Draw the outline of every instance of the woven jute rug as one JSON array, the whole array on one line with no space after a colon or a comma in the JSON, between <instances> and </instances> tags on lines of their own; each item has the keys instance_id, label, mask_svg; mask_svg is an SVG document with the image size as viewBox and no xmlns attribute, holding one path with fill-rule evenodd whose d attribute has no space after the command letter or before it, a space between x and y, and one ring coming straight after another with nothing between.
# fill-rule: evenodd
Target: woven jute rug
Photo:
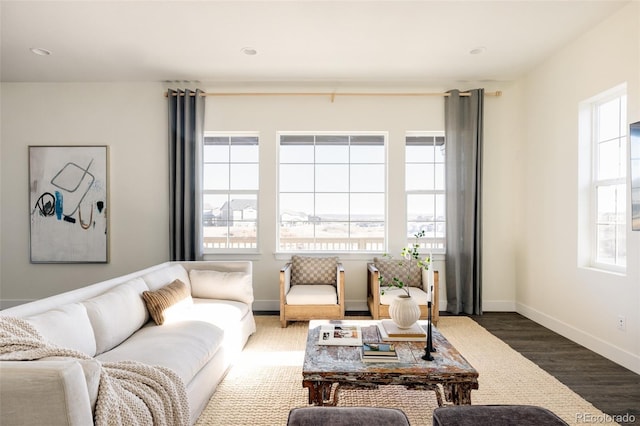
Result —
<instances>
[{"instance_id":1,"label":"woven jute rug","mask_svg":"<svg viewBox=\"0 0 640 426\"><path fill-rule=\"evenodd\" d=\"M286 425L289 411L294 407L308 406L308 390L302 387L302 366L309 322L293 322L286 329L280 328L279 318L274 316L256 316L257 332L250 339L243 352L231 368L198 420L197 425L227 425L232 426L263 425L267 426ZM604 414L536 365L522 356L468 317L441 317L438 326L440 331L479 372L479 389L472 391L472 404L526 404L548 408L570 424L584 424L584 419L604 419ZM353 406L393 407L402 409L407 415L412 426L432 425L432 410L437 407L436 393L429 391L408 390L400 386L383 386L376 390L341 390L338 406Z\"/></svg>"}]
</instances>

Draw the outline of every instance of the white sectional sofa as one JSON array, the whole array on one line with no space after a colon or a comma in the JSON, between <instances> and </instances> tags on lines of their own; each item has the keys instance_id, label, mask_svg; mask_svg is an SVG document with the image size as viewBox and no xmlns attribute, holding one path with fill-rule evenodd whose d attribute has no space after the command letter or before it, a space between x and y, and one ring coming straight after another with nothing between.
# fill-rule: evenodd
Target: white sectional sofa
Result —
<instances>
[{"instance_id":1,"label":"white sectional sofa","mask_svg":"<svg viewBox=\"0 0 640 426\"><path fill-rule=\"evenodd\" d=\"M23 318L47 340L62 347L77 350L89 356L84 360L65 357L52 357L31 361L0 361L0 425L93 425L101 363L131 360L169 368L181 378L186 388L191 423L195 423L233 360L240 352L256 328L251 306L253 301L252 264L247 261L209 261L203 262L168 262L117 278L0 311L0 316ZM152 319L142 294L146 291L155 293L176 280L182 281L190 291L190 295L164 311L165 322L159 326Z\"/></svg>"}]
</instances>

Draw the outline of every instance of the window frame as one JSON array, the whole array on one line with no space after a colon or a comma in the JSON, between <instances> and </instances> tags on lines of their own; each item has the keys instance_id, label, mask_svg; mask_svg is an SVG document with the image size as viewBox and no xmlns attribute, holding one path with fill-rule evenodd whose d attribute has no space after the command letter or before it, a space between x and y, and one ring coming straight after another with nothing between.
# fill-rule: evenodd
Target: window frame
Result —
<instances>
[{"instance_id":1,"label":"window frame","mask_svg":"<svg viewBox=\"0 0 640 426\"><path fill-rule=\"evenodd\" d=\"M419 221L410 221L409 202L410 195L425 195L442 196L444 207L444 216L443 220L437 220L437 216L426 223L432 223L436 231L439 223L444 228L441 247L427 246L428 235L419 239L418 244L420 245L419 250L422 253L427 253L446 254L446 235L447 231L446 210L446 139L444 130L441 131L409 131L405 133L405 199L406 211L405 220L407 245L413 245L415 242L414 234L410 235L410 223L419 223ZM434 189L409 189L407 177L408 173L408 166L411 164L433 164L433 175L434 185L437 180L436 164L442 164L443 169L442 184L442 189L432 188ZM438 147L440 140L444 150L442 163L438 162L434 156L433 161L421 162L410 162L407 156L407 148L410 144L409 138L422 138L420 137L431 138L434 145ZM434 201L434 213L438 210Z\"/></svg>"},{"instance_id":2,"label":"window frame","mask_svg":"<svg viewBox=\"0 0 640 426\"><path fill-rule=\"evenodd\" d=\"M343 255L350 255L378 253L385 251L388 243L387 233L388 223L388 215L386 206L388 201L388 184L387 179L388 157L387 146L388 148L389 135L387 131L278 131L276 137L277 155L276 226L276 253L285 253L324 254L335 253ZM283 137L314 137L314 161L303 163L314 166L314 177L317 164L326 165L332 164L349 165L347 166L369 164L382 166L383 174L383 192L373 191L352 191L349 183L349 190L345 193L349 199L352 194L371 193L382 194L383 200L382 220L373 222L380 222L383 226L381 243L371 243L376 246L370 249L331 248L323 249L316 246L309 249L284 247L281 241L282 215L281 194L286 193L307 193L313 196L324 192L316 190L315 176L313 191L282 191L281 178L281 164L296 164L294 163L282 163L281 152ZM316 137L328 137L326 136L343 137L349 137L348 145L352 146L352 138L367 136L382 137L383 162L377 163L358 163L352 162L350 157L347 163L342 162L330 163L325 162L317 163L315 155ZM351 220L352 211L350 202L345 222L348 227L348 239L352 238L350 234L351 224L362 222L358 220ZM347 241L347 245L352 244Z\"/></svg>"},{"instance_id":3,"label":"window frame","mask_svg":"<svg viewBox=\"0 0 640 426\"><path fill-rule=\"evenodd\" d=\"M260 132L256 131L205 131L203 138L202 179L202 188L200 196L202 201L203 211L202 221L200 227L202 234L202 250L204 255L229 254L254 254L259 253L260 241L260 228L259 224L260 208L259 202L260 188L260 183L259 179L260 171ZM204 215L205 197L208 195L226 195L229 197L233 195L250 195L255 197L255 209L256 213L255 222L255 247L229 247L230 243L227 236L227 247L206 247ZM204 174L205 166L210 163L205 160L204 149L206 139L214 137L235 138L240 138L244 137L257 139L258 157L255 162L248 162L244 161L234 162L231 157L232 153L230 148L228 162L217 162L218 164L229 164L229 184L227 189L205 189L204 178ZM256 189L232 189L231 172L231 164L255 164L257 168L258 182ZM228 222L226 226L230 230ZM229 148L232 145L230 140Z\"/></svg>"},{"instance_id":4,"label":"window frame","mask_svg":"<svg viewBox=\"0 0 640 426\"><path fill-rule=\"evenodd\" d=\"M581 120L580 126L585 135L581 135L589 149L589 177L587 187L588 207L588 223L583 231L588 233L585 239L588 245L588 249L585 253L586 257L586 266L599 270L625 274L628 266L628 245L627 230L629 209L628 172L628 150L627 95L626 84L622 84L599 94L582 103ZM622 175L615 177L599 178L599 171L602 160L599 149L601 143L616 140L625 145L617 149L625 156L619 160L624 171ZM624 215L616 214L613 220L608 222L600 221L598 213L598 193L601 188L617 188L617 196L623 196ZM600 126L598 108L602 105L618 99L620 109L618 115L618 133L612 138L600 140L599 136ZM614 243L615 248L614 263L605 262L599 256L600 249L598 231L600 225L613 225L616 229ZM624 256L619 255L619 236L618 231L621 227L623 229L622 234L624 238L625 252ZM615 212L620 204L617 198ZM624 262L618 261L622 257Z\"/></svg>"}]
</instances>

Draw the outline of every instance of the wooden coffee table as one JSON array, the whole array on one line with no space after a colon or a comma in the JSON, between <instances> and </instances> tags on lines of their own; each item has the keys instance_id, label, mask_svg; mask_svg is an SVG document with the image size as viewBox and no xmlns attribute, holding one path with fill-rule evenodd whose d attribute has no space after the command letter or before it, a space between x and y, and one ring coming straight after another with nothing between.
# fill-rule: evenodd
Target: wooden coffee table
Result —
<instances>
[{"instance_id":1,"label":"wooden coffee table","mask_svg":"<svg viewBox=\"0 0 640 426\"><path fill-rule=\"evenodd\" d=\"M343 389L376 389L381 385L402 385L409 389L435 390L439 406L443 406L443 397L439 385L441 385L445 400L456 405L471 404L471 389L478 389L478 373L467 361L440 333L434 326L432 329L433 345L436 350L433 354L434 360L426 361L421 359L425 352L425 341L394 342L399 358L399 362L367 363L361 362L360 347L350 346L328 346L318 345L319 333L321 324L338 324L359 325L362 330L364 342L372 342L381 340L377 326L378 321L357 320L349 321L310 320L303 369L303 387L309 388L309 403L315 405L336 405L338 401L338 390ZM426 322L419 321L426 330ZM332 396L333 384L337 384Z\"/></svg>"}]
</instances>

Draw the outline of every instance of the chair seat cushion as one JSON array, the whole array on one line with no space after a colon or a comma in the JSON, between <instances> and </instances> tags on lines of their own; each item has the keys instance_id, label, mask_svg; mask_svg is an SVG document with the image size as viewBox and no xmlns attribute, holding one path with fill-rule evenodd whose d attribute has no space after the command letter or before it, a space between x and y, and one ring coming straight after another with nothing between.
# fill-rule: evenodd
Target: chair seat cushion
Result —
<instances>
[{"instance_id":1,"label":"chair seat cushion","mask_svg":"<svg viewBox=\"0 0 640 426\"><path fill-rule=\"evenodd\" d=\"M290 305L310 305L337 304L337 294L336 289L333 285L313 284L298 284L291 287L290 291L286 294L286 303Z\"/></svg>"},{"instance_id":2,"label":"chair seat cushion","mask_svg":"<svg viewBox=\"0 0 640 426\"><path fill-rule=\"evenodd\" d=\"M384 290L384 295L381 294L380 299L380 304L385 305L390 305L392 300L398 295L406 294L404 289L400 289L393 287L382 287ZM409 292L412 297L419 305L427 305L428 296L426 292L419 288L415 287L409 287Z\"/></svg>"}]
</instances>

